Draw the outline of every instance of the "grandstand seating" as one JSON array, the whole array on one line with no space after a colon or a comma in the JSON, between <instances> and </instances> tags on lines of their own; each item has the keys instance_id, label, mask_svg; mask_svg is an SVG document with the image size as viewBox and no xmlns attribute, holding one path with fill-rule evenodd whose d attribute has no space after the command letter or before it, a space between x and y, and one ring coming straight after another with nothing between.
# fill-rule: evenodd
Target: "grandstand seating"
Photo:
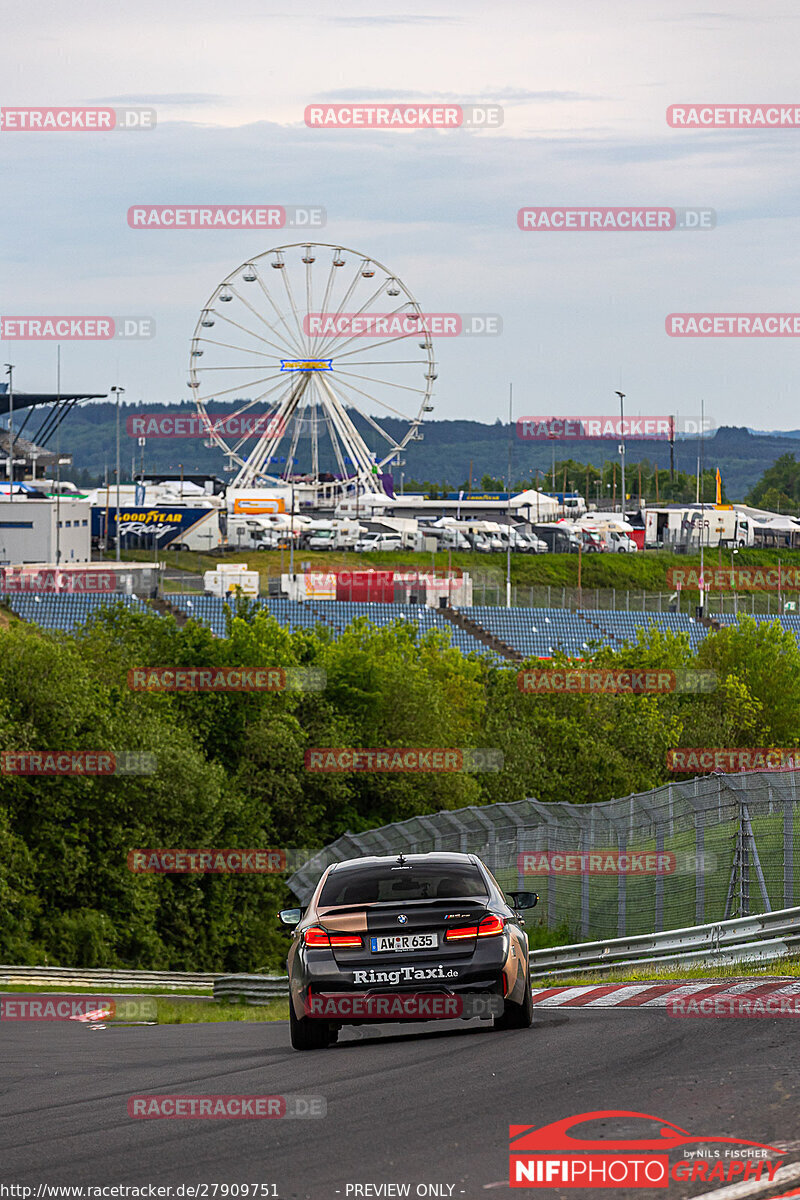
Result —
<instances>
[{"instance_id":1,"label":"grandstand seating","mask_svg":"<svg viewBox=\"0 0 800 1200\"><path fill-rule=\"evenodd\" d=\"M474 621L509 646L527 657L551 657L554 652L561 651L571 656L580 657L588 651L590 640L602 640L600 632L594 631L575 614L563 609L531 608L503 608L495 606L475 606L460 609L461 614Z\"/></svg>"},{"instance_id":2,"label":"grandstand seating","mask_svg":"<svg viewBox=\"0 0 800 1200\"><path fill-rule=\"evenodd\" d=\"M494 652L467 632L453 625L438 610L419 605L385 604L381 603L322 600L297 601L271 597L256 602L290 630L312 629L319 625L330 628L337 638L351 622L360 617L365 617L375 625L386 625L398 620L413 621L422 634L432 627L450 634L451 642L466 654L473 652L495 659L500 659ZM209 627L215 636L225 636L224 601L219 597L174 595L170 597L171 605Z\"/></svg>"},{"instance_id":3,"label":"grandstand seating","mask_svg":"<svg viewBox=\"0 0 800 1200\"><path fill-rule=\"evenodd\" d=\"M607 611L589 611L585 610L577 614L594 630L596 638L611 646L620 647L626 642L636 642L638 629L654 626L662 632L686 633L694 650L707 635L707 628L687 614Z\"/></svg>"},{"instance_id":4,"label":"grandstand seating","mask_svg":"<svg viewBox=\"0 0 800 1200\"><path fill-rule=\"evenodd\" d=\"M627 642L636 642L638 629L653 626L660 630L687 634L694 650L708 634L708 629L687 614L592 610L569 611L564 609L485 606L461 608L460 613L525 657L549 658L558 651L576 659L588 656L594 643L619 649ZM402 620L413 622L422 634L430 628L447 632L453 645L466 654L473 652L499 662L501 657L467 631L452 623L440 610L424 606L324 600L293 601L276 596L253 601L291 631L327 627L337 639L351 622L362 617L379 626ZM98 594L68 593L48 594L7 593L2 600L18 617L47 629L72 631L94 613L119 601L135 611L153 611L137 597L122 593ZM216 596L174 594L169 596L169 605L208 627L216 637L225 637L224 600ZM800 644L800 614L785 614L781 616L756 615L756 622L779 620L784 629L793 632ZM717 618L722 626L736 625L738 618L730 613Z\"/></svg>"},{"instance_id":5,"label":"grandstand seating","mask_svg":"<svg viewBox=\"0 0 800 1200\"><path fill-rule=\"evenodd\" d=\"M136 596L122 593L10 593L2 596L3 602L21 619L35 624L45 629L54 629L70 632L84 623L92 615L109 606L120 603L135 611L153 611Z\"/></svg>"}]
</instances>

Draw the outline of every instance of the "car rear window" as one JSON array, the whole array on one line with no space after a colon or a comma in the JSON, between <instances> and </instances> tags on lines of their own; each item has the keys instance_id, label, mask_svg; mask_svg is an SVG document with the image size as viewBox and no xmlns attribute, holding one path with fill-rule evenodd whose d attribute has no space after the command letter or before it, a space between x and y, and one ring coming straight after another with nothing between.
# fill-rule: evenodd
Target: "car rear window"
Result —
<instances>
[{"instance_id":1,"label":"car rear window","mask_svg":"<svg viewBox=\"0 0 800 1200\"><path fill-rule=\"evenodd\" d=\"M488 899L488 892L481 873L476 867L463 865L432 864L399 866L390 864L377 866L373 864L340 868L332 872L324 885L318 902L320 906L385 902L401 903L416 900Z\"/></svg>"}]
</instances>

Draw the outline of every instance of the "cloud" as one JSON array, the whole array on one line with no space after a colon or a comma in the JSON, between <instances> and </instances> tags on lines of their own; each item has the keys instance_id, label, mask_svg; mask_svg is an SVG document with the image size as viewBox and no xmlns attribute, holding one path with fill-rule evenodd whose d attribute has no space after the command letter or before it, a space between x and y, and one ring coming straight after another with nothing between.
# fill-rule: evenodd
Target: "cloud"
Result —
<instances>
[{"instance_id":1,"label":"cloud","mask_svg":"<svg viewBox=\"0 0 800 1200\"><path fill-rule=\"evenodd\" d=\"M399 102L445 102L454 103L463 102L467 93L432 91L425 92L406 89L362 89L353 88L332 90L316 95L315 100L332 102L341 101L355 103L392 101ZM471 102L478 95L483 98L491 96L491 102L512 105L530 103L570 102L594 101L606 99L600 96L569 91L528 91L524 89L503 87L484 87L478 92L469 91L468 95Z\"/></svg>"},{"instance_id":2,"label":"cloud","mask_svg":"<svg viewBox=\"0 0 800 1200\"><path fill-rule=\"evenodd\" d=\"M229 98L218 94L210 93L171 93L166 94L128 94L93 98L89 103L94 104L134 105L149 106L160 104L167 105L206 105L210 104L223 105L231 102Z\"/></svg>"},{"instance_id":3,"label":"cloud","mask_svg":"<svg viewBox=\"0 0 800 1200\"><path fill-rule=\"evenodd\" d=\"M360 16L336 16L327 18L328 22L348 27L369 27L393 25L424 25L428 26L448 24L463 24L463 19L459 17L403 14L381 16L370 15Z\"/></svg>"}]
</instances>

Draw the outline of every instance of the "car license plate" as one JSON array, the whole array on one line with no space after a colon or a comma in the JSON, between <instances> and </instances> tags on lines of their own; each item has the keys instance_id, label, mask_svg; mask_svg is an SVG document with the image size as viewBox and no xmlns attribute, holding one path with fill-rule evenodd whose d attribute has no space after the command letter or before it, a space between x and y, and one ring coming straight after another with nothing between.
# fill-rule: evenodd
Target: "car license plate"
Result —
<instances>
[{"instance_id":1,"label":"car license plate","mask_svg":"<svg viewBox=\"0 0 800 1200\"><path fill-rule=\"evenodd\" d=\"M393 952L410 952L418 950L436 949L438 942L436 933L391 935L371 937L371 951L376 953Z\"/></svg>"}]
</instances>

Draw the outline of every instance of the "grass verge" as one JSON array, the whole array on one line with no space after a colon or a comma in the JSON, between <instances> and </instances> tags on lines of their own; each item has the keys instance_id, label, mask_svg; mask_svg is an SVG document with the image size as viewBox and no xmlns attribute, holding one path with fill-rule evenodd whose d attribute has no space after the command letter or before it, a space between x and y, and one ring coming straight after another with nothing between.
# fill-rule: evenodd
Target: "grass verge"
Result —
<instances>
[{"instance_id":1,"label":"grass verge","mask_svg":"<svg viewBox=\"0 0 800 1200\"><path fill-rule=\"evenodd\" d=\"M206 1003L160 998L157 1002L158 1024L210 1023L231 1022L269 1022L278 1020L285 1021L289 1019L288 998L278 998L263 1005L252 1005L210 1001Z\"/></svg>"},{"instance_id":2,"label":"grass verge","mask_svg":"<svg viewBox=\"0 0 800 1200\"><path fill-rule=\"evenodd\" d=\"M596 986L608 983L640 983L689 982L695 980L743 981L774 978L800 978L800 958L785 958L765 964L753 964L738 963L713 965L708 967L694 966L681 967L674 964L665 964L661 967L650 965L614 968L600 972L577 972L566 975L551 975L538 977L533 980L533 987L592 985Z\"/></svg>"}]
</instances>

